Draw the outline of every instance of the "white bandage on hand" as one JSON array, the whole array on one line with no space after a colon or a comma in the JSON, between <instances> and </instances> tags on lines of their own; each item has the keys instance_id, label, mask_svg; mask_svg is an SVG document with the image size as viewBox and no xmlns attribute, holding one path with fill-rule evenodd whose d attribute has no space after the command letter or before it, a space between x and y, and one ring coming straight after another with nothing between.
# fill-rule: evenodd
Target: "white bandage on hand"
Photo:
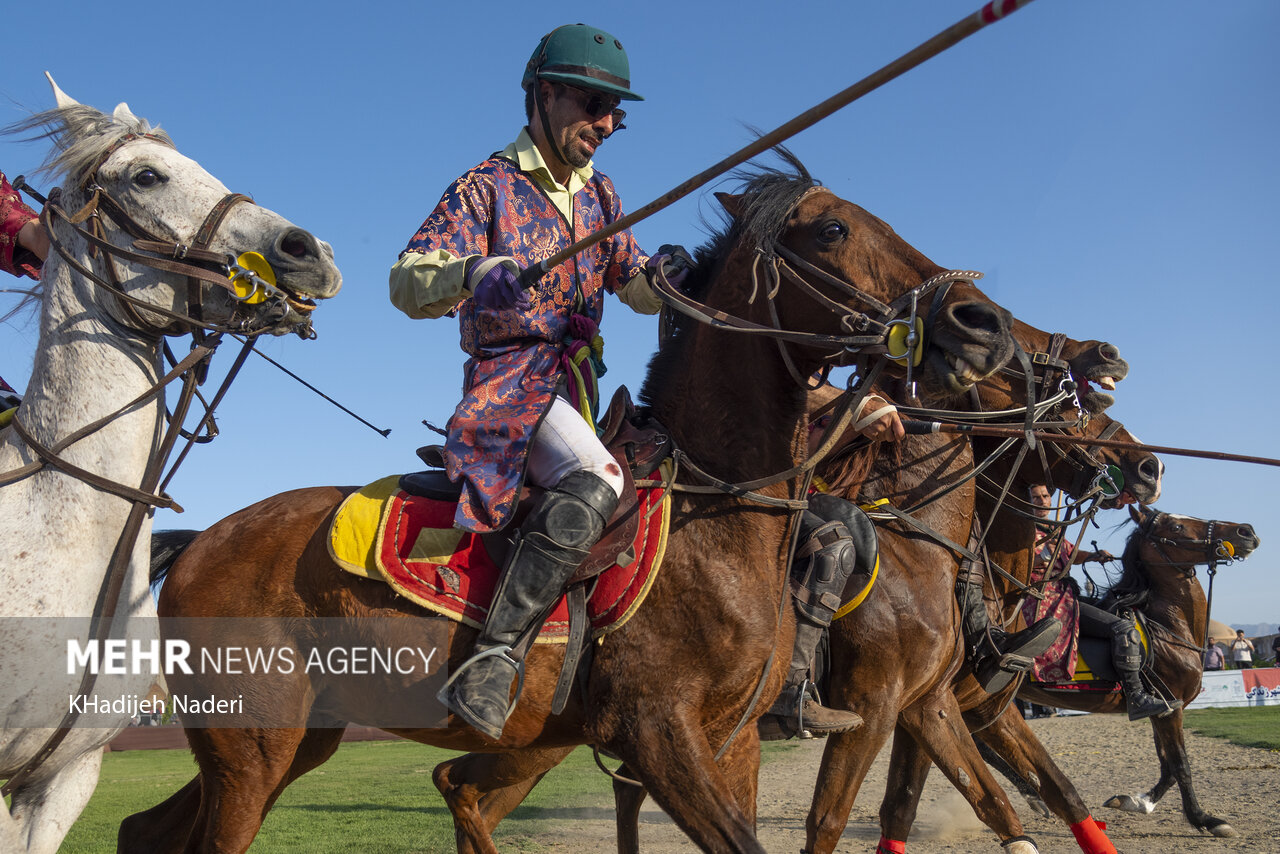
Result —
<instances>
[{"instance_id":1,"label":"white bandage on hand","mask_svg":"<svg viewBox=\"0 0 1280 854\"><path fill-rule=\"evenodd\" d=\"M898 411L896 407L878 395L871 394L866 396L855 409L853 416L855 422L850 429L859 433L885 416L893 414ZM878 406L865 417L862 414L874 405Z\"/></svg>"}]
</instances>

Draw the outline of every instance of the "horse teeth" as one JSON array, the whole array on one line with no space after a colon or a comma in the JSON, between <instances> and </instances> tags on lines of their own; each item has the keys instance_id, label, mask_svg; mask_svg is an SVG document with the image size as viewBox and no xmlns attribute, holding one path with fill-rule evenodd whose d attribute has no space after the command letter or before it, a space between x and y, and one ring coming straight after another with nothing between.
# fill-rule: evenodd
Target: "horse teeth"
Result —
<instances>
[{"instance_id":1,"label":"horse teeth","mask_svg":"<svg viewBox=\"0 0 1280 854\"><path fill-rule=\"evenodd\" d=\"M1116 386L1116 382L1114 378L1110 376L1104 376L1097 379L1096 381L1098 385L1107 390L1115 390Z\"/></svg>"}]
</instances>

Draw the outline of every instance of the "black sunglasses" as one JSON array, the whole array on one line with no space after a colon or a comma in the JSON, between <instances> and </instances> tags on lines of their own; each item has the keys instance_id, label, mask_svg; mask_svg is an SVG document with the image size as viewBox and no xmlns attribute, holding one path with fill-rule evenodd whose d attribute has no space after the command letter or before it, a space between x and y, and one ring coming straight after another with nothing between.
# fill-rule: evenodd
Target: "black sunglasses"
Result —
<instances>
[{"instance_id":1,"label":"black sunglasses","mask_svg":"<svg viewBox=\"0 0 1280 854\"><path fill-rule=\"evenodd\" d=\"M594 122L608 115L612 118L613 132L626 128L623 122L626 116L626 111L619 108L620 99L615 96L608 95L598 92L587 90L568 84L559 84L563 88L571 90L582 97L576 99L579 106Z\"/></svg>"}]
</instances>

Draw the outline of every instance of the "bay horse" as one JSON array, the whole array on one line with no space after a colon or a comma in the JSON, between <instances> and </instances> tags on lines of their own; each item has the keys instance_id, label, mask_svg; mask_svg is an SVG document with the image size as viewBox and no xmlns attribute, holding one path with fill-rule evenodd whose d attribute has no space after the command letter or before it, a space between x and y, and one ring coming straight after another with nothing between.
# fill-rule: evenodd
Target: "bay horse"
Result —
<instances>
[{"instance_id":1,"label":"bay horse","mask_svg":"<svg viewBox=\"0 0 1280 854\"><path fill-rule=\"evenodd\" d=\"M1245 559L1261 542L1250 525L1161 513L1150 507L1129 508L1136 529L1128 539L1122 561L1123 575L1105 596L1104 603L1132 597L1140 602L1134 608L1147 619L1154 675L1184 707L1199 695L1208 615L1206 596L1194 568ZM1226 820L1203 809L1194 790L1191 767L1183 736L1183 707L1167 716L1150 718L1160 770L1158 782L1144 794L1115 794L1104 805L1130 812L1149 814L1172 785L1178 784L1185 817L1194 828L1222 838L1239 835ZM1124 694L1113 690L1085 691L1063 690L1034 682L1024 683L1017 693L1028 701L1093 713L1126 713ZM1016 782L1043 780L1045 773L1036 759L1019 748L1017 727L1010 725L1008 713L978 735L1010 763ZM1053 788L1031 787L1055 813L1062 807L1052 802Z\"/></svg>"},{"instance_id":2,"label":"bay horse","mask_svg":"<svg viewBox=\"0 0 1280 854\"><path fill-rule=\"evenodd\" d=\"M1008 837L989 819L993 804L1000 805L994 814L1007 818L1007 800L999 787L992 789L984 767L973 767L972 740L962 746L963 764L956 765L937 742L940 726L932 722L941 710L949 722L955 711L937 696L925 709L899 719L890 765L890 777L880 812L883 848L888 851L903 851L929 765L937 764L980 816L1008 844ZM833 851L854 801L842 790L852 763L853 773L865 772L852 749L829 741L807 826L808 852ZM1041 769L1040 783L1059 807L1053 811L1071 827L1086 852L1097 854L1116 850L1096 826L1074 787L1053 762L1020 715L1005 714L1021 754L1035 756ZM961 665L962 647L958 647L951 686L957 709L964 709L964 720L954 728L959 732L978 730L989 722L974 709L997 715L1010 705L1017 682L993 695L983 690ZM1087 463L1097 473L1114 464L1125 480L1125 491L1106 503L1158 496L1160 465L1152 455L1139 452L1106 453ZM1024 584L1030 568L1031 538L1009 535L1012 513L1003 508L988 528L985 544L990 560ZM1077 497L1091 485L1091 479L1074 472L1066 454L1045 468L1042 461L1026 457L1012 480L1012 494L1025 494L1027 486L1051 476ZM987 520L994 505L985 493L998 490L1005 480L999 462L987 471L996 473L980 492L974 509L980 519ZM917 572L907 597L916 603L941 596L944 586ZM1094 416L1083 432L1087 437L1106 433L1129 440L1130 435L1101 414ZM1021 596L1020 588L1008 586L992 575L1000 594L997 614L1009 615ZM839 635L833 634L833 648L839 640L866 654L875 643L850 627ZM1013 748L1000 745L995 752Z\"/></svg>"},{"instance_id":3,"label":"bay horse","mask_svg":"<svg viewBox=\"0 0 1280 854\"><path fill-rule=\"evenodd\" d=\"M574 692L563 714L550 714L551 696L562 655L557 645L536 645L529 656L523 694L497 743L451 719L441 728L391 728L403 737L456 749L496 752L591 743L620 755L695 845L708 852L761 852L754 830L758 742L754 721L780 689L787 667L785 654L794 633L787 582L791 511L748 497L677 492L664 564L644 603L627 623L596 644L585 692ZM764 170L734 195L717 194L733 221L701 254L698 296L714 323L685 323L651 361L641 396L687 458L725 482L748 482L795 469L807 455L804 381L829 363L848 356L849 331L875 327L861 309L893 302L885 321L905 311L915 289L935 286L951 275L904 241L884 222L821 187L791 158L792 171ZM340 572L327 552L326 533L335 510L352 488L322 487L277 495L223 520L197 536L170 569L160 599L161 616L410 617L422 614L383 585ZM273 701L337 726L282 729L187 729L200 775L165 803L125 820L119 836L121 851L245 851L273 802L291 781L326 760L338 747L343 723L359 719L359 704L347 697L312 695L305 673L274 686ZM966 388L998 368L1012 353L1008 313L977 300L948 296L935 314L920 379L928 387ZM363 683L361 703L371 695L420 708L437 704L430 679L403 685L374 679ZM470 653L475 630L449 622L448 659L455 666ZM765 498L800 498L797 477L760 488ZM169 681L175 692L199 688L177 673ZM780 330L785 342L748 329Z\"/></svg>"},{"instance_id":4,"label":"bay horse","mask_svg":"<svg viewBox=\"0 0 1280 854\"><path fill-rule=\"evenodd\" d=\"M313 300L335 296L342 282L328 246L282 217L254 204L237 204L219 181L177 150L168 136L120 104L111 115L75 102L53 84L57 106L8 129L13 132L43 131L56 145L48 166L63 182L60 201L46 206L43 221L53 245L33 298L41 303L34 369L14 424L0 432L0 617L0 718L0 779L8 779L13 801L0 814L0 851L55 852L96 786L103 746L131 720L129 712L71 718L67 698L87 689L79 674L67 675L65 643L90 639L90 617L113 613L112 638L155 638L155 609L147 587L151 516L140 511L167 498L147 493L165 419L162 343L169 336L205 332L206 362L216 336L232 331L249 336L309 330ZM278 277L272 298L237 300L221 260L257 251ZM94 696L146 695L152 676L102 674L91 688ZM174 262L172 249L181 244L193 247L185 263ZM80 211L97 230L79 228L66 211ZM132 513L138 522L136 538L124 535ZM208 215L216 209L225 214L220 222Z\"/></svg>"},{"instance_id":5,"label":"bay horse","mask_svg":"<svg viewBox=\"0 0 1280 854\"><path fill-rule=\"evenodd\" d=\"M979 813L1007 842L1022 836L1016 814L978 756L950 690L961 659L953 593L957 559L953 552L910 527L881 527L881 571L867 601L832 626L832 682L826 702L857 710L868 723L855 732L830 737L814 806L838 817L839 828L829 819L824 838L810 832L813 851L839 838L862 776L900 718L935 755L948 757L944 765L979 781L962 787ZM956 542L965 543L973 515L972 459L968 442L957 437L909 436L873 462L869 479L864 461L850 457L822 463L817 472L847 498L886 498L898 506L912 506L933 493L953 490L941 500L925 504L916 518ZM488 834L546 772L569 752L551 749L498 756L471 755L444 762L435 771L434 780L454 816L459 852L495 852ZM1105 393L1086 389L1089 379L1109 388L1129 370L1112 345L1064 340L1054 349L1080 386L1081 404L1099 412L1111 402ZM620 852L639 851L638 817L644 791L621 783L616 786ZM986 410L1014 407L1026 384L1018 380L989 378L976 386ZM1137 454L1117 460L1136 490L1158 469L1150 455ZM1033 353L1046 354L1052 336L1015 320L1016 338ZM829 403L838 392L828 387L811 395L811 407ZM1092 434L1105 430L1111 419L1098 415ZM867 579L852 578L850 594ZM849 803L820 801L840 795ZM900 388L885 394L902 400Z\"/></svg>"}]
</instances>

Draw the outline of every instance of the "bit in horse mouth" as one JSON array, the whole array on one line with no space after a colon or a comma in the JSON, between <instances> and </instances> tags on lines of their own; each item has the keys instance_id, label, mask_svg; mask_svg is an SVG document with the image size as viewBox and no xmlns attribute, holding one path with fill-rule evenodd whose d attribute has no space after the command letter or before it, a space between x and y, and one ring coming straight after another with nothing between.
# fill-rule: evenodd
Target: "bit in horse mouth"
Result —
<instances>
[{"instance_id":1,"label":"bit in horse mouth","mask_svg":"<svg viewBox=\"0 0 1280 854\"><path fill-rule=\"evenodd\" d=\"M282 289L285 295L287 304L293 309L301 314L308 314L312 312L316 309L317 305L314 300L303 298L287 290Z\"/></svg>"}]
</instances>

